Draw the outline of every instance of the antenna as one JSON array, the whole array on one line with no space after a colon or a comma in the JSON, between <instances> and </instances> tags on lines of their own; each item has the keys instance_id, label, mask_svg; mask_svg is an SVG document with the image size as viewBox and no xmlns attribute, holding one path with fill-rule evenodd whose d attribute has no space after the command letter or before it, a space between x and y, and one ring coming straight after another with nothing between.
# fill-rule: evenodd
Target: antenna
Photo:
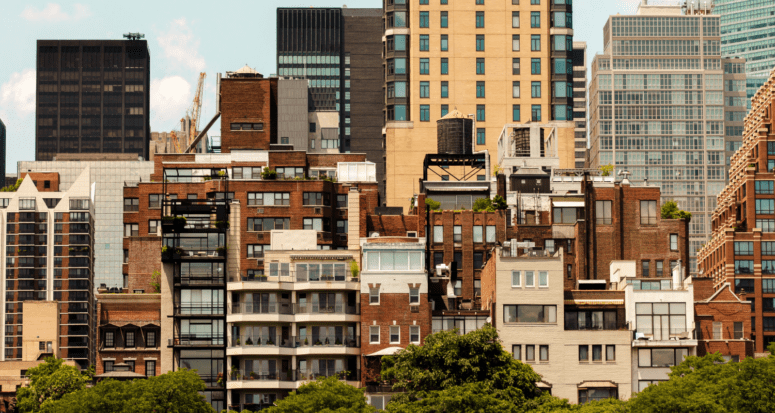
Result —
<instances>
[{"instance_id":1,"label":"antenna","mask_svg":"<svg viewBox=\"0 0 775 413\"><path fill-rule=\"evenodd\" d=\"M123 37L129 40L137 40L144 39L145 37L145 35L141 33L134 33L130 32L123 35Z\"/></svg>"}]
</instances>

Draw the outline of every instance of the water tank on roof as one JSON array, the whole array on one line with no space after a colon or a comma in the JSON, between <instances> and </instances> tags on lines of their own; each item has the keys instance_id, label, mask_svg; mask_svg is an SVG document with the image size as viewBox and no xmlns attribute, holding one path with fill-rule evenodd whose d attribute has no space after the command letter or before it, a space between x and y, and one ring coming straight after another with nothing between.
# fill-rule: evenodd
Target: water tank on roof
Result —
<instances>
[{"instance_id":1,"label":"water tank on roof","mask_svg":"<svg viewBox=\"0 0 775 413\"><path fill-rule=\"evenodd\" d=\"M473 154L473 135L472 131L473 125L473 119L462 114L458 111L454 110L437 121L437 149L439 154Z\"/></svg>"}]
</instances>

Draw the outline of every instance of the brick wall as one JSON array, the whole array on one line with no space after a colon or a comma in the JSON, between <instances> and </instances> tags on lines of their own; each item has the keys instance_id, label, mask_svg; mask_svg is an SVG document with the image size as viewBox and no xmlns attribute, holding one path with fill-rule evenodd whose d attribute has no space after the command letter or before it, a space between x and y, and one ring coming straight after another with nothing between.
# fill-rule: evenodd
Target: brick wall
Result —
<instances>
[{"instance_id":1,"label":"brick wall","mask_svg":"<svg viewBox=\"0 0 775 413\"><path fill-rule=\"evenodd\" d=\"M145 360L156 360L156 369L155 376L161 374L160 357L161 338L160 329L161 314L160 307L160 294L97 294L98 335L96 369L96 374L104 373L104 361L113 360L114 364L134 360L136 373L146 375ZM135 346L131 348L123 345L123 338L127 331L135 331ZM115 347L105 347L105 331L112 331L115 336ZM156 339L156 347L146 347L146 335L148 331L154 331Z\"/></svg>"},{"instance_id":2,"label":"brick wall","mask_svg":"<svg viewBox=\"0 0 775 413\"><path fill-rule=\"evenodd\" d=\"M28 174L35 183L38 192L59 192L60 178L58 172L20 172L20 178L24 179Z\"/></svg>"},{"instance_id":3,"label":"brick wall","mask_svg":"<svg viewBox=\"0 0 775 413\"><path fill-rule=\"evenodd\" d=\"M725 356L736 356L741 360L754 354L754 342L752 338L752 327L751 320L753 315L750 302L747 302L744 293L739 296L735 295L729 284L725 284L718 292L714 291L712 278L693 278L695 301L695 327L697 331L698 345L697 352L698 356L718 352ZM734 337L735 323L742 323L742 337L738 339ZM721 337L715 336L714 323L721 323Z\"/></svg>"},{"instance_id":4,"label":"brick wall","mask_svg":"<svg viewBox=\"0 0 775 413\"><path fill-rule=\"evenodd\" d=\"M269 149L270 143L277 143L277 78L226 78L221 80L221 95L220 99L221 119L221 153L229 153L233 149ZM232 131L230 125L239 122L252 123L263 123L263 131Z\"/></svg>"},{"instance_id":5,"label":"brick wall","mask_svg":"<svg viewBox=\"0 0 775 413\"><path fill-rule=\"evenodd\" d=\"M151 285L154 271L158 271L160 278L161 264L161 237L155 236L146 236L142 237L133 237L129 239L129 261L126 265L128 268L127 272L128 276L128 291L142 290L148 293L155 292L155 288ZM158 283L159 279L154 282Z\"/></svg>"}]
</instances>

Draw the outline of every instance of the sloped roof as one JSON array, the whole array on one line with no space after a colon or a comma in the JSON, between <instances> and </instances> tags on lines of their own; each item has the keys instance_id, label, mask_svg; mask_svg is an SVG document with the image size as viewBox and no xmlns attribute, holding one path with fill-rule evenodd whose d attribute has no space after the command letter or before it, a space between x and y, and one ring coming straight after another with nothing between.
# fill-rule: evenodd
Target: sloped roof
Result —
<instances>
[{"instance_id":1,"label":"sloped roof","mask_svg":"<svg viewBox=\"0 0 775 413\"><path fill-rule=\"evenodd\" d=\"M457 110L458 109L454 109L440 119L464 118L469 118L469 116L465 115Z\"/></svg>"}]
</instances>

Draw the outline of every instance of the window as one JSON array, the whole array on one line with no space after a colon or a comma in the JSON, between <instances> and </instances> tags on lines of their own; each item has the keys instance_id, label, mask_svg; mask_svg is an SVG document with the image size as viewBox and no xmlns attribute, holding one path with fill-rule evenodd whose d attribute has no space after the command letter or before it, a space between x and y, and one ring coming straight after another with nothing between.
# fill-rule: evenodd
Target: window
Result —
<instances>
[{"instance_id":1,"label":"window","mask_svg":"<svg viewBox=\"0 0 775 413\"><path fill-rule=\"evenodd\" d=\"M378 326L370 326L369 328L370 344L379 344L380 342L380 327Z\"/></svg>"},{"instance_id":2,"label":"window","mask_svg":"<svg viewBox=\"0 0 775 413\"><path fill-rule=\"evenodd\" d=\"M481 226L473 226L473 242L476 243L482 243L483 241L483 227Z\"/></svg>"},{"instance_id":3,"label":"window","mask_svg":"<svg viewBox=\"0 0 775 413\"><path fill-rule=\"evenodd\" d=\"M135 370L135 360L125 360L125 362L128 366L130 371L134 372Z\"/></svg>"},{"instance_id":4,"label":"window","mask_svg":"<svg viewBox=\"0 0 775 413\"><path fill-rule=\"evenodd\" d=\"M429 74L429 59L427 58L421 58L420 61L420 74L424 74L425 75Z\"/></svg>"},{"instance_id":5,"label":"window","mask_svg":"<svg viewBox=\"0 0 775 413\"><path fill-rule=\"evenodd\" d=\"M400 342L400 326L390 326L390 344L399 344Z\"/></svg>"},{"instance_id":6,"label":"window","mask_svg":"<svg viewBox=\"0 0 775 413\"><path fill-rule=\"evenodd\" d=\"M430 89L429 82L427 81L421 81L420 84L420 97L423 98L429 98L430 96Z\"/></svg>"},{"instance_id":7,"label":"window","mask_svg":"<svg viewBox=\"0 0 775 413\"><path fill-rule=\"evenodd\" d=\"M579 361L589 361L589 346L587 345L580 345L578 348Z\"/></svg>"},{"instance_id":8,"label":"window","mask_svg":"<svg viewBox=\"0 0 775 413\"><path fill-rule=\"evenodd\" d=\"M330 197L328 193L310 192L305 192L303 195L303 205L308 206L330 206Z\"/></svg>"},{"instance_id":9,"label":"window","mask_svg":"<svg viewBox=\"0 0 775 413\"><path fill-rule=\"evenodd\" d=\"M526 361L535 361L535 346L533 345L526 345L525 348L525 356Z\"/></svg>"},{"instance_id":10,"label":"window","mask_svg":"<svg viewBox=\"0 0 775 413\"><path fill-rule=\"evenodd\" d=\"M531 14L530 18L531 24L531 28L540 28L540 11L532 11Z\"/></svg>"},{"instance_id":11,"label":"window","mask_svg":"<svg viewBox=\"0 0 775 413\"><path fill-rule=\"evenodd\" d=\"M512 51L520 51L520 36L518 35L512 35Z\"/></svg>"},{"instance_id":12,"label":"window","mask_svg":"<svg viewBox=\"0 0 775 413\"><path fill-rule=\"evenodd\" d=\"M337 200L337 207L340 208L347 208L348 206L348 195L346 194L339 194L336 196Z\"/></svg>"},{"instance_id":13,"label":"window","mask_svg":"<svg viewBox=\"0 0 775 413\"><path fill-rule=\"evenodd\" d=\"M554 253L555 249L555 241L550 239L548 239L544 241L544 247L546 251L552 254Z\"/></svg>"},{"instance_id":14,"label":"window","mask_svg":"<svg viewBox=\"0 0 775 413\"><path fill-rule=\"evenodd\" d=\"M263 123L230 123L230 130L235 131L263 131Z\"/></svg>"},{"instance_id":15,"label":"window","mask_svg":"<svg viewBox=\"0 0 775 413\"><path fill-rule=\"evenodd\" d=\"M134 348L135 346L135 332L133 331L127 331L125 334L125 347L128 348Z\"/></svg>"},{"instance_id":16,"label":"window","mask_svg":"<svg viewBox=\"0 0 775 413\"><path fill-rule=\"evenodd\" d=\"M752 293L754 292L754 279L735 279L734 288L735 294L739 294L743 292Z\"/></svg>"},{"instance_id":17,"label":"window","mask_svg":"<svg viewBox=\"0 0 775 413\"><path fill-rule=\"evenodd\" d=\"M310 122L309 125L309 132L312 133L316 133L316 124L314 122Z\"/></svg>"},{"instance_id":18,"label":"window","mask_svg":"<svg viewBox=\"0 0 775 413\"><path fill-rule=\"evenodd\" d=\"M494 226L489 226L489 225L485 227L485 242L488 243L495 243L496 241L496 227Z\"/></svg>"},{"instance_id":19,"label":"window","mask_svg":"<svg viewBox=\"0 0 775 413\"><path fill-rule=\"evenodd\" d=\"M602 345L592 345L592 361L602 361Z\"/></svg>"},{"instance_id":20,"label":"window","mask_svg":"<svg viewBox=\"0 0 775 413\"><path fill-rule=\"evenodd\" d=\"M139 234L139 224L124 224L124 236L127 237L138 236Z\"/></svg>"},{"instance_id":21,"label":"window","mask_svg":"<svg viewBox=\"0 0 775 413\"><path fill-rule=\"evenodd\" d=\"M440 14L440 27L443 28L447 28L448 26L448 12L446 11L441 11Z\"/></svg>"},{"instance_id":22,"label":"window","mask_svg":"<svg viewBox=\"0 0 775 413\"><path fill-rule=\"evenodd\" d=\"M485 74L485 62L484 58L477 58L476 61L476 74L481 75Z\"/></svg>"},{"instance_id":23,"label":"window","mask_svg":"<svg viewBox=\"0 0 775 413\"><path fill-rule=\"evenodd\" d=\"M674 251L677 251L678 249L678 234L670 234L670 249Z\"/></svg>"},{"instance_id":24,"label":"window","mask_svg":"<svg viewBox=\"0 0 775 413\"><path fill-rule=\"evenodd\" d=\"M763 331L775 331L775 317L763 317Z\"/></svg>"},{"instance_id":25,"label":"window","mask_svg":"<svg viewBox=\"0 0 775 413\"><path fill-rule=\"evenodd\" d=\"M124 212L135 212L139 211L139 199L137 198L124 198Z\"/></svg>"},{"instance_id":26,"label":"window","mask_svg":"<svg viewBox=\"0 0 775 413\"><path fill-rule=\"evenodd\" d=\"M515 75L519 75L520 73L520 59L518 58L512 58L512 74Z\"/></svg>"},{"instance_id":27,"label":"window","mask_svg":"<svg viewBox=\"0 0 775 413\"><path fill-rule=\"evenodd\" d=\"M440 117L443 117L449 113L449 105L445 104L443 105L441 105Z\"/></svg>"},{"instance_id":28,"label":"window","mask_svg":"<svg viewBox=\"0 0 775 413\"><path fill-rule=\"evenodd\" d=\"M741 322L734 322L733 329L734 327L733 334L733 338L736 339L743 339L743 323Z\"/></svg>"},{"instance_id":29,"label":"window","mask_svg":"<svg viewBox=\"0 0 775 413\"><path fill-rule=\"evenodd\" d=\"M410 342L414 344L420 344L420 326L417 326L413 325L411 326L410 327Z\"/></svg>"},{"instance_id":30,"label":"window","mask_svg":"<svg viewBox=\"0 0 775 413\"><path fill-rule=\"evenodd\" d=\"M289 229L290 223L290 218L248 218L248 231L268 231L276 229Z\"/></svg>"},{"instance_id":31,"label":"window","mask_svg":"<svg viewBox=\"0 0 775 413\"><path fill-rule=\"evenodd\" d=\"M672 303L662 302L660 303L635 303L636 317L636 332L647 336L651 336L656 340L667 340L672 336L676 336L687 332L686 303Z\"/></svg>"},{"instance_id":32,"label":"window","mask_svg":"<svg viewBox=\"0 0 775 413\"><path fill-rule=\"evenodd\" d=\"M347 234L348 232L348 220L338 220L336 223L337 227L336 229L336 233L343 234Z\"/></svg>"},{"instance_id":33,"label":"window","mask_svg":"<svg viewBox=\"0 0 775 413\"><path fill-rule=\"evenodd\" d=\"M722 338L722 323L720 322L713 322L712 324L713 338L715 340L721 340Z\"/></svg>"},{"instance_id":34,"label":"window","mask_svg":"<svg viewBox=\"0 0 775 413\"><path fill-rule=\"evenodd\" d=\"M453 227L453 241L456 242L462 242L462 226L456 225L454 226Z\"/></svg>"},{"instance_id":35,"label":"window","mask_svg":"<svg viewBox=\"0 0 775 413\"><path fill-rule=\"evenodd\" d=\"M539 51L541 50L541 46L540 42L541 38L541 35L531 35L531 51Z\"/></svg>"},{"instance_id":36,"label":"window","mask_svg":"<svg viewBox=\"0 0 775 413\"><path fill-rule=\"evenodd\" d=\"M771 199L756 199L755 202L756 214L771 214L775 213L775 200Z\"/></svg>"},{"instance_id":37,"label":"window","mask_svg":"<svg viewBox=\"0 0 775 413\"><path fill-rule=\"evenodd\" d=\"M114 361L112 360L107 360L109 361L104 361L104 372L110 372L114 371Z\"/></svg>"},{"instance_id":38,"label":"window","mask_svg":"<svg viewBox=\"0 0 775 413\"><path fill-rule=\"evenodd\" d=\"M476 28L484 28L484 12L482 11L476 11L475 18L475 22Z\"/></svg>"},{"instance_id":39,"label":"window","mask_svg":"<svg viewBox=\"0 0 775 413\"><path fill-rule=\"evenodd\" d=\"M577 219L577 212L576 208L560 207L554 207L553 210L554 215L553 224L575 224Z\"/></svg>"},{"instance_id":40,"label":"window","mask_svg":"<svg viewBox=\"0 0 775 413\"><path fill-rule=\"evenodd\" d=\"M476 270L482 269L484 266L484 262L485 254L482 252L474 252L473 261L473 269Z\"/></svg>"},{"instance_id":41,"label":"window","mask_svg":"<svg viewBox=\"0 0 775 413\"><path fill-rule=\"evenodd\" d=\"M521 349L521 345L512 345L512 349L513 357L515 360L521 360L522 358Z\"/></svg>"},{"instance_id":42,"label":"window","mask_svg":"<svg viewBox=\"0 0 775 413\"><path fill-rule=\"evenodd\" d=\"M380 300L379 287L369 288L369 289L369 304L380 304Z\"/></svg>"},{"instance_id":43,"label":"window","mask_svg":"<svg viewBox=\"0 0 775 413\"><path fill-rule=\"evenodd\" d=\"M440 73L444 75L447 74L448 74L448 58L441 58L440 71Z\"/></svg>"},{"instance_id":44,"label":"window","mask_svg":"<svg viewBox=\"0 0 775 413\"><path fill-rule=\"evenodd\" d=\"M440 36L440 50L443 51L448 51L448 35L444 34Z\"/></svg>"},{"instance_id":45,"label":"window","mask_svg":"<svg viewBox=\"0 0 775 413\"><path fill-rule=\"evenodd\" d=\"M454 284L454 289L453 293L458 297L462 296L462 280L458 279L457 279ZM459 268L458 270L460 271L460 268L458 267Z\"/></svg>"},{"instance_id":46,"label":"window","mask_svg":"<svg viewBox=\"0 0 775 413\"><path fill-rule=\"evenodd\" d=\"M610 225L612 222L612 218L611 211L612 201L596 201L596 224L601 225Z\"/></svg>"},{"instance_id":47,"label":"window","mask_svg":"<svg viewBox=\"0 0 775 413\"><path fill-rule=\"evenodd\" d=\"M419 46L419 50L422 51L428 51L429 49L429 35L420 35Z\"/></svg>"},{"instance_id":48,"label":"window","mask_svg":"<svg viewBox=\"0 0 775 413\"><path fill-rule=\"evenodd\" d=\"M606 345L606 361L614 361L616 360L615 353L615 345Z\"/></svg>"},{"instance_id":49,"label":"window","mask_svg":"<svg viewBox=\"0 0 775 413\"><path fill-rule=\"evenodd\" d=\"M512 28L519 28L520 26L519 16L519 11L512 11Z\"/></svg>"},{"instance_id":50,"label":"window","mask_svg":"<svg viewBox=\"0 0 775 413\"><path fill-rule=\"evenodd\" d=\"M641 276L645 278L647 278L650 276L649 273L649 268L650 262L648 261L642 261L642 272Z\"/></svg>"},{"instance_id":51,"label":"window","mask_svg":"<svg viewBox=\"0 0 775 413\"><path fill-rule=\"evenodd\" d=\"M162 196L159 194L150 194L149 197L149 208L161 208L161 202Z\"/></svg>"},{"instance_id":52,"label":"window","mask_svg":"<svg viewBox=\"0 0 775 413\"><path fill-rule=\"evenodd\" d=\"M513 98L519 98L520 96L520 82L518 81L513 81L512 84L512 94Z\"/></svg>"},{"instance_id":53,"label":"window","mask_svg":"<svg viewBox=\"0 0 775 413\"><path fill-rule=\"evenodd\" d=\"M268 250L269 245L250 244L252 245L247 245L247 258L263 258L265 249Z\"/></svg>"},{"instance_id":54,"label":"window","mask_svg":"<svg viewBox=\"0 0 775 413\"><path fill-rule=\"evenodd\" d=\"M476 35L475 40L476 38L476 51L484 51L485 49L485 44L484 35Z\"/></svg>"},{"instance_id":55,"label":"window","mask_svg":"<svg viewBox=\"0 0 775 413\"><path fill-rule=\"evenodd\" d=\"M441 98L448 98L449 93L448 88L448 81L441 81L440 84L440 90Z\"/></svg>"},{"instance_id":56,"label":"window","mask_svg":"<svg viewBox=\"0 0 775 413\"><path fill-rule=\"evenodd\" d=\"M279 192L277 193L248 193L248 205L265 206L286 206L290 205L290 192Z\"/></svg>"},{"instance_id":57,"label":"window","mask_svg":"<svg viewBox=\"0 0 775 413\"><path fill-rule=\"evenodd\" d=\"M641 225L656 225L657 221L657 201L640 201L640 221Z\"/></svg>"},{"instance_id":58,"label":"window","mask_svg":"<svg viewBox=\"0 0 775 413\"><path fill-rule=\"evenodd\" d=\"M552 305L504 305L504 314L503 318L505 323L556 323L556 306Z\"/></svg>"},{"instance_id":59,"label":"window","mask_svg":"<svg viewBox=\"0 0 775 413\"><path fill-rule=\"evenodd\" d=\"M104 346L110 348L116 347L115 346L115 340L114 338L115 332L111 331L107 331L105 332L104 341Z\"/></svg>"},{"instance_id":60,"label":"window","mask_svg":"<svg viewBox=\"0 0 775 413\"><path fill-rule=\"evenodd\" d=\"M146 331L146 347L149 348L154 348L157 346L156 335L156 331Z\"/></svg>"},{"instance_id":61,"label":"window","mask_svg":"<svg viewBox=\"0 0 775 413\"><path fill-rule=\"evenodd\" d=\"M323 222L323 218L303 218L303 229L307 230L324 231L328 230L328 228L324 228Z\"/></svg>"},{"instance_id":62,"label":"window","mask_svg":"<svg viewBox=\"0 0 775 413\"><path fill-rule=\"evenodd\" d=\"M541 121L541 105L532 105L531 108L531 119L534 121Z\"/></svg>"},{"instance_id":63,"label":"window","mask_svg":"<svg viewBox=\"0 0 775 413\"><path fill-rule=\"evenodd\" d=\"M755 193L758 194L773 194L773 181L755 181Z\"/></svg>"},{"instance_id":64,"label":"window","mask_svg":"<svg viewBox=\"0 0 775 413\"><path fill-rule=\"evenodd\" d=\"M479 98L485 98L485 82L483 81L477 81L476 84L476 97Z\"/></svg>"},{"instance_id":65,"label":"window","mask_svg":"<svg viewBox=\"0 0 775 413\"><path fill-rule=\"evenodd\" d=\"M663 261L659 260L657 262L656 260L655 275L657 277L662 277L663 275Z\"/></svg>"},{"instance_id":66,"label":"window","mask_svg":"<svg viewBox=\"0 0 775 413\"><path fill-rule=\"evenodd\" d=\"M514 122L516 122L520 121L521 114L520 113L520 105L512 105L512 117Z\"/></svg>"},{"instance_id":67,"label":"window","mask_svg":"<svg viewBox=\"0 0 775 413\"><path fill-rule=\"evenodd\" d=\"M656 348L652 349L638 349L638 367L670 367L681 363L684 358L688 356L688 348Z\"/></svg>"},{"instance_id":68,"label":"window","mask_svg":"<svg viewBox=\"0 0 775 413\"><path fill-rule=\"evenodd\" d=\"M585 404L592 401L599 401L611 398L616 399L618 398L618 390L614 388L590 388L588 389L580 389L578 392L578 400L579 404ZM530 0L533 1L539 1L537 0Z\"/></svg>"},{"instance_id":69,"label":"window","mask_svg":"<svg viewBox=\"0 0 775 413\"><path fill-rule=\"evenodd\" d=\"M158 229L160 226L160 220L149 220L148 229L148 234L151 235L155 235L158 233Z\"/></svg>"},{"instance_id":70,"label":"window","mask_svg":"<svg viewBox=\"0 0 775 413\"><path fill-rule=\"evenodd\" d=\"M476 120L480 122L484 122L485 120L485 105L476 105Z\"/></svg>"},{"instance_id":71,"label":"window","mask_svg":"<svg viewBox=\"0 0 775 413\"><path fill-rule=\"evenodd\" d=\"M545 271L540 271L539 274L539 288L547 288L548 286L548 273Z\"/></svg>"},{"instance_id":72,"label":"window","mask_svg":"<svg viewBox=\"0 0 775 413\"><path fill-rule=\"evenodd\" d=\"M484 0L476 0L475 4L480 5L484 5Z\"/></svg>"},{"instance_id":73,"label":"window","mask_svg":"<svg viewBox=\"0 0 775 413\"><path fill-rule=\"evenodd\" d=\"M539 348L539 360L542 361L549 361L549 346L547 345L540 345Z\"/></svg>"},{"instance_id":74,"label":"window","mask_svg":"<svg viewBox=\"0 0 775 413\"><path fill-rule=\"evenodd\" d=\"M433 242L438 243L442 243L444 242L443 231L443 226L439 225L434 225L433 228Z\"/></svg>"},{"instance_id":75,"label":"window","mask_svg":"<svg viewBox=\"0 0 775 413\"><path fill-rule=\"evenodd\" d=\"M429 122L430 120L430 106L428 105L420 105L420 121L425 122Z\"/></svg>"},{"instance_id":76,"label":"window","mask_svg":"<svg viewBox=\"0 0 775 413\"><path fill-rule=\"evenodd\" d=\"M530 0L530 4L533 5L540 5L540 0Z\"/></svg>"},{"instance_id":77,"label":"window","mask_svg":"<svg viewBox=\"0 0 775 413\"><path fill-rule=\"evenodd\" d=\"M760 228L763 232L775 232L775 220L771 219L756 219L756 228Z\"/></svg>"},{"instance_id":78,"label":"window","mask_svg":"<svg viewBox=\"0 0 775 413\"><path fill-rule=\"evenodd\" d=\"M421 11L419 15L419 27L422 28L428 28L429 26L429 12L427 11Z\"/></svg>"},{"instance_id":79,"label":"window","mask_svg":"<svg viewBox=\"0 0 775 413\"><path fill-rule=\"evenodd\" d=\"M541 96L541 82L539 81L535 81L531 82L531 97L534 98L540 98Z\"/></svg>"},{"instance_id":80,"label":"window","mask_svg":"<svg viewBox=\"0 0 775 413\"><path fill-rule=\"evenodd\" d=\"M735 274L753 274L753 260L735 260ZM736 284L739 280L736 280Z\"/></svg>"},{"instance_id":81,"label":"window","mask_svg":"<svg viewBox=\"0 0 775 413\"><path fill-rule=\"evenodd\" d=\"M521 287L521 272L519 271L512 271L512 287Z\"/></svg>"},{"instance_id":82,"label":"window","mask_svg":"<svg viewBox=\"0 0 775 413\"><path fill-rule=\"evenodd\" d=\"M531 74L536 75L540 75L541 73L541 59L539 58L531 58Z\"/></svg>"},{"instance_id":83,"label":"window","mask_svg":"<svg viewBox=\"0 0 775 413\"><path fill-rule=\"evenodd\" d=\"M775 293L775 279L763 279L762 281L762 285L763 293L770 294Z\"/></svg>"}]
</instances>

